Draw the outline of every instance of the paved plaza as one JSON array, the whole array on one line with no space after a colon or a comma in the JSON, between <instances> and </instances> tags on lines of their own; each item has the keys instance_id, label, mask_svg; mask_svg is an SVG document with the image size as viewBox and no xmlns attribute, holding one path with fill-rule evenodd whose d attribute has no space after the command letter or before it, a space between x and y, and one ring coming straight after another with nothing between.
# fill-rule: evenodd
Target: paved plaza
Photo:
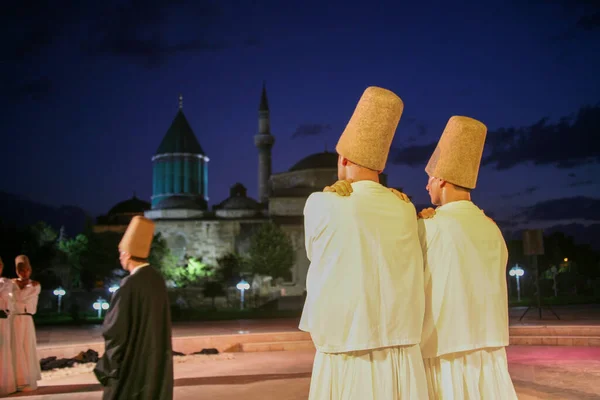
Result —
<instances>
[{"instance_id":1,"label":"paved plaza","mask_svg":"<svg viewBox=\"0 0 600 400\"><path fill-rule=\"evenodd\" d=\"M242 398L249 400L267 399L298 400L307 398L314 351L237 353L215 356L196 356L186 362L175 362L176 387L175 399L201 399L232 400ZM553 400L558 399L600 399L600 347L564 347L512 346L508 348L510 371L521 399ZM100 388L91 371L64 377L52 377L41 381L37 392L15 394L10 398L25 397L29 400L70 399L92 400L100 398Z\"/></svg>"},{"instance_id":2,"label":"paved plaza","mask_svg":"<svg viewBox=\"0 0 600 400\"><path fill-rule=\"evenodd\" d=\"M259 320L175 323L173 329L174 347L199 349L212 345L222 350L235 341L256 341L220 354L209 356L191 355L175 358L175 399L250 400L267 399L298 400L307 398L314 351L305 346L306 338L297 328L298 319ZM600 346L528 346L514 345L508 347L509 368L520 398L545 400L566 399L600 399ZM101 399L100 388L91 371L92 365L82 365L69 371L43 372L44 377L37 392L15 394L8 398L25 397L29 400L70 399ZM99 348L102 341L100 325L73 327L38 327L38 347L41 354L47 355L63 351L62 357L73 357L76 349ZM558 320L549 312L544 310L543 320L539 320L537 310L531 310L522 321L518 321L525 308L511 309L511 323L513 327L542 326L557 327L582 326L591 328L600 326L600 306L560 307L555 308L562 320ZM287 343L290 351L265 351L265 340L276 344ZM181 351L189 355L193 351Z\"/></svg>"}]
</instances>

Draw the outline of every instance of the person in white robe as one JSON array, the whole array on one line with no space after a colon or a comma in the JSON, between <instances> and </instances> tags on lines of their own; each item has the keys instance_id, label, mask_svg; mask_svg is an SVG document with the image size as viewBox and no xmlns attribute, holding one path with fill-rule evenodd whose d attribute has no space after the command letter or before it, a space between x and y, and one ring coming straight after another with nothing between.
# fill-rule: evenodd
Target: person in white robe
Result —
<instances>
[{"instance_id":1,"label":"person in white robe","mask_svg":"<svg viewBox=\"0 0 600 400\"><path fill-rule=\"evenodd\" d=\"M12 337L14 353L16 378L18 391L31 391L37 389L37 381L41 380L41 370L39 360L37 353L37 342L33 316L37 311L38 300L41 289L40 284L36 281L30 279L32 271L31 265L27 256L19 255L15 261L17 274L18 278L14 280L16 286L14 294L15 300L15 313L13 321L13 333Z\"/></svg>"},{"instance_id":2,"label":"person in white robe","mask_svg":"<svg viewBox=\"0 0 600 400\"><path fill-rule=\"evenodd\" d=\"M508 255L506 243L498 226L471 201L471 192L476 186L487 130L484 124L470 117L452 116L449 121L425 169L429 177L426 188L436 208L433 213L423 211L422 240L425 257L425 317L421 345L427 377L430 398L443 399L518 399L509 373L505 348L509 343L509 328L506 274ZM428 218L427 214L435 214Z\"/></svg>"},{"instance_id":3,"label":"person in white robe","mask_svg":"<svg viewBox=\"0 0 600 400\"><path fill-rule=\"evenodd\" d=\"M385 167L391 143L403 110L402 100L390 90L370 86L365 91L337 145L339 179L352 179L353 197L343 197L330 193L313 193L307 200L304 213L306 251L310 264L307 277L307 293L299 328L310 333L316 349L309 394L311 400L375 400L428 399L423 361L419 345L424 314L423 257L419 241L416 211L413 205L400 199L379 183L379 175Z\"/></svg>"},{"instance_id":4,"label":"person in white robe","mask_svg":"<svg viewBox=\"0 0 600 400\"><path fill-rule=\"evenodd\" d=\"M476 186L487 130L484 124L471 118L455 116L450 119L426 168L429 178L426 188L436 209L431 208L420 211L420 235L425 258L425 316L421 344L428 384L430 399L517 399L508 370L505 348L509 343L508 302L506 280L508 253L504 238L495 223L472 202L470 193ZM341 180L323 190L349 197L353 191L349 181Z\"/></svg>"},{"instance_id":5,"label":"person in white robe","mask_svg":"<svg viewBox=\"0 0 600 400\"><path fill-rule=\"evenodd\" d=\"M12 339L12 322L15 305L13 293L16 285L11 280L1 276L3 271L4 265L0 257L0 364L1 368L0 379L0 397L16 392L16 382L14 366Z\"/></svg>"}]
</instances>

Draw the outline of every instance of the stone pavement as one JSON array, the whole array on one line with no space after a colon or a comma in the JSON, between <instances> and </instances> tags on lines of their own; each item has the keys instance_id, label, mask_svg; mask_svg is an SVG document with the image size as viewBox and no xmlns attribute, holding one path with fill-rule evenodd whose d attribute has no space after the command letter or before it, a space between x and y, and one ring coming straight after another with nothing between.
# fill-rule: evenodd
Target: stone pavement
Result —
<instances>
[{"instance_id":1,"label":"stone pavement","mask_svg":"<svg viewBox=\"0 0 600 400\"><path fill-rule=\"evenodd\" d=\"M213 335L282 332L297 332L299 319L294 317L284 319L273 319L195 322L177 322L173 324L173 337L182 337L206 335ZM511 326L542 325L600 325L600 305L584 305L582 306L557 306L553 307L562 320L557 320L548 310L544 309L542 315L542 321L538 317L538 312L536 308L530 309L523 320L518 320L527 307L514 307L509 310ZM47 326L37 327L37 341L39 346L87 343L94 341L102 341L100 325L84 325L82 326Z\"/></svg>"},{"instance_id":2,"label":"stone pavement","mask_svg":"<svg viewBox=\"0 0 600 400\"><path fill-rule=\"evenodd\" d=\"M188 400L197 399L236 400L242 397L246 400L303 400L307 398L314 351L293 351L287 352L238 353L219 357L197 357L187 362L175 362L175 374L176 380L175 399ZM517 346L510 346L507 351L509 359L509 368L521 400L554 400L558 399L575 400L600 399L600 348ZM29 400L70 399L93 400L100 399L100 388L91 372L77 375L40 381L38 392L16 394L9 398L25 397Z\"/></svg>"},{"instance_id":3,"label":"stone pavement","mask_svg":"<svg viewBox=\"0 0 600 400\"><path fill-rule=\"evenodd\" d=\"M296 400L307 398L314 351L306 346L306 334L297 329L298 319L286 319L174 323L173 327L174 349L188 354L203 348L211 347L235 352L225 354L223 359L196 358L175 364L176 384L175 399L238 399L241 395L247 400L269 399ZM510 371L521 399L600 399L600 347L578 347L576 342L583 337L574 336L570 339L564 336L570 327L577 327L576 336L587 330L596 336L600 323L600 306L563 306L553 308L562 319L558 320L547 310L543 309L543 318L539 320L537 309L531 309L522 321L518 319L526 309L522 307L510 309L512 343L516 333L522 342L531 346L510 346L508 350ZM37 332L40 357L55 355L61 357L72 357L80 351L93 348L102 353L101 326L88 325L76 327L38 327ZM37 392L21 393L10 397L26 397L31 400L64 399L100 399L100 388L92 373L43 380ZM559 338L551 338L547 344L562 344L561 340L570 342L571 347L553 346L533 346L538 331L551 332ZM239 348L230 347L234 343L241 343ZM292 351L263 351L270 350L296 350Z\"/></svg>"}]
</instances>

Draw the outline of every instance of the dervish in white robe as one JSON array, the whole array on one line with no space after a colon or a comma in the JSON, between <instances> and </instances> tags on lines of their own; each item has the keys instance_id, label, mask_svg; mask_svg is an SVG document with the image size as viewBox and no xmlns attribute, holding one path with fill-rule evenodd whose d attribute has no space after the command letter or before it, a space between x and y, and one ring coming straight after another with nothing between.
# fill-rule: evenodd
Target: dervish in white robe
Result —
<instances>
[{"instance_id":1,"label":"dervish in white robe","mask_svg":"<svg viewBox=\"0 0 600 400\"><path fill-rule=\"evenodd\" d=\"M487 129L481 122L465 117L451 117L426 170L430 177L427 187L435 205L440 205L432 218L422 220L421 231L425 260L425 317L421 343L428 383L430 399L487 399L509 400L518 399L508 371L505 348L509 343L508 305L506 275L508 252L502 233L493 221L470 200L469 191L475 187ZM457 190L467 199L446 202L444 191Z\"/></svg>"},{"instance_id":2,"label":"dervish in white robe","mask_svg":"<svg viewBox=\"0 0 600 400\"><path fill-rule=\"evenodd\" d=\"M311 263L307 277L307 295L299 328L310 333L317 350L313 367L309 398L313 400L377 400L428 399L422 358L419 345L424 312L423 273L423 257L419 241L415 207L401 200L378 182L369 179L352 183L354 194L350 197L341 197L331 193L313 193L306 202L304 213L306 252ZM367 88L336 148L341 157L375 171L383 170L391 141L401 114L396 107L400 99L385 89Z\"/></svg>"},{"instance_id":3,"label":"dervish in white robe","mask_svg":"<svg viewBox=\"0 0 600 400\"><path fill-rule=\"evenodd\" d=\"M0 370L0 396L4 396L16 392L16 381L14 365L14 352L12 342L12 325L14 316L15 304L13 292L17 289L15 284L9 279L0 277Z\"/></svg>"},{"instance_id":4,"label":"dervish in white robe","mask_svg":"<svg viewBox=\"0 0 600 400\"><path fill-rule=\"evenodd\" d=\"M38 300L41 289L41 285L37 284L35 285L30 282L25 287L21 289L17 286L14 291L15 303L15 313L13 325L13 346L15 352L16 368L15 366L17 385L19 390L26 391L37 389L37 381L41 380L41 371L39 359L37 353L37 342L33 316L37 311Z\"/></svg>"}]
</instances>

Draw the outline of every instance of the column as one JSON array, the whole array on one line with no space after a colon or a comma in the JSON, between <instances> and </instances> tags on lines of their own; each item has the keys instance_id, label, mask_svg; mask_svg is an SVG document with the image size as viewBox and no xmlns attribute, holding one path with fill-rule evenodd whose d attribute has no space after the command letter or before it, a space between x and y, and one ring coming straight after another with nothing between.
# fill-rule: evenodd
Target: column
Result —
<instances>
[{"instance_id":1,"label":"column","mask_svg":"<svg viewBox=\"0 0 600 400\"><path fill-rule=\"evenodd\" d=\"M198 159L197 177L198 183L198 189L197 194L204 196L204 163L203 159Z\"/></svg>"},{"instance_id":2,"label":"column","mask_svg":"<svg viewBox=\"0 0 600 400\"><path fill-rule=\"evenodd\" d=\"M165 167L165 173L164 175L165 179L164 183L165 185L163 194L168 194L173 193L173 162L170 156L164 161Z\"/></svg>"},{"instance_id":3,"label":"column","mask_svg":"<svg viewBox=\"0 0 600 400\"><path fill-rule=\"evenodd\" d=\"M203 192L205 200L209 201L208 200L208 164L205 160L203 163L204 164L203 177Z\"/></svg>"},{"instance_id":4,"label":"column","mask_svg":"<svg viewBox=\"0 0 600 400\"><path fill-rule=\"evenodd\" d=\"M165 166L165 162L161 160L158 160L156 166L157 164L157 188L155 194L156 195L162 195L165 191L165 177L166 173Z\"/></svg>"},{"instance_id":5,"label":"column","mask_svg":"<svg viewBox=\"0 0 600 400\"><path fill-rule=\"evenodd\" d=\"M192 183L191 167L192 159L188 156L186 156L183 161L183 192L186 193L191 193L191 189Z\"/></svg>"},{"instance_id":6,"label":"column","mask_svg":"<svg viewBox=\"0 0 600 400\"><path fill-rule=\"evenodd\" d=\"M157 193L158 170L158 162L155 161L153 164L152 184L152 195L156 195Z\"/></svg>"},{"instance_id":7,"label":"column","mask_svg":"<svg viewBox=\"0 0 600 400\"><path fill-rule=\"evenodd\" d=\"M181 158L178 157L173 160L173 193L174 193L178 194L182 192L183 164Z\"/></svg>"}]
</instances>

